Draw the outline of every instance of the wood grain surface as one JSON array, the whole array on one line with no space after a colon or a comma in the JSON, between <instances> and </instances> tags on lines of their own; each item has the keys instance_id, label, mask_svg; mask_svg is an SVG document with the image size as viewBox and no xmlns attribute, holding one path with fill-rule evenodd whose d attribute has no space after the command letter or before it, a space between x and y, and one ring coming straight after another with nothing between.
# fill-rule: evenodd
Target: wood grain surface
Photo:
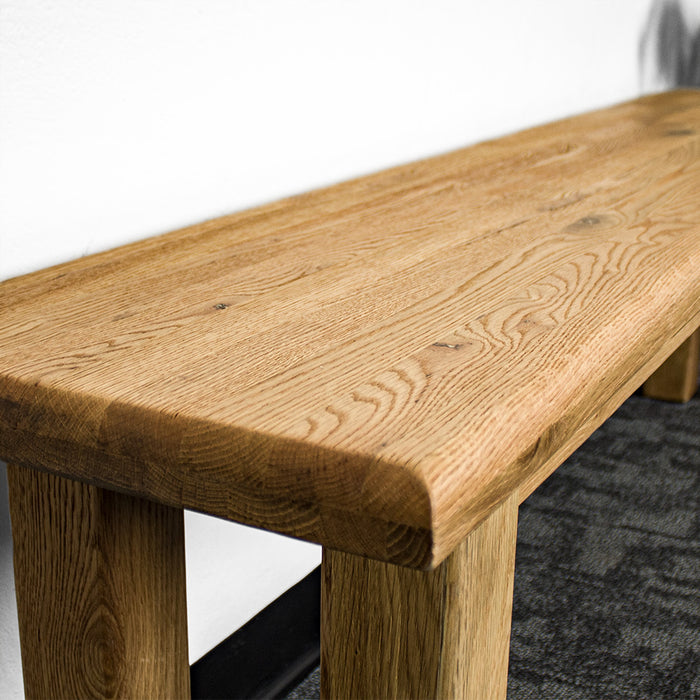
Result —
<instances>
[{"instance_id":1,"label":"wood grain surface","mask_svg":"<svg viewBox=\"0 0 700 700\"><path fill-rule=\"evenodd\" d=\"M189 670L187 644L183 511L11 464L7 466L14 547L15 577L25 689L27 699L47 700L51 698L189 698Z\"/></svg>"},{"instance_id":2,"label":"wood grain surface","mask_svg":"<svg viewBox=\"0 0 700 700\"><path fill-rule=\"evenodd\" d=\"M676 402L687 402L696 393L698 380L698 370L700 362L700 329L697 329L664 363L643 385L643 392L645 396Z\"/></svg>"},{"instance_id":3,"label":"wood grain surface","mask_svg":"<svg viewBox=\"0 0 700 700\"><path fill-rule=\"evenodd\" d=\"M470 700L504 700L506 695L517 525L517 495L513 494L471 533L438 568L431 572L417 571L324 548L322 573L321 697L335 700L386 699L400 700L432 698Z\"/></svg>"},{"instance_id":4,"label":"wood grain surface","mask_svg":"<svg viewBox=\"0 0 700 700\"><path fill-rule=\"evenodd\" d=\"M436 567L497 504L517 489L521 496L536 486L681 344L700 322L700 92L688 90L647 97L219 219L4 282L0 287L0 457L120 490L319 542L325 546L413 567Z\"/></svg>"}]
</instances>

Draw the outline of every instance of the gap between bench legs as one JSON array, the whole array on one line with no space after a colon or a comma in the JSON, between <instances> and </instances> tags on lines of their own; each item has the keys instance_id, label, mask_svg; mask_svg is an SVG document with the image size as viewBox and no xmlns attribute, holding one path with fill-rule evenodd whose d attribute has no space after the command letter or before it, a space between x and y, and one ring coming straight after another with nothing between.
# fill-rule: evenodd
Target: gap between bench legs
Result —
<instances>
[{"instance_id":1,"label":"gap between bench legs","mask_svg":"<svg viewBox=\"0 0 700 700\"><path fill-rule=\"evenodd\" d=\"M183 511L45 473L11 465L7 467L13 533L15 577L26 698L189 698L189 673L187 647Z\"/></svg>"},{"instance_id":2,"label":"gap between bench legs","mask_svg":"<svg viewBox=\"0 0 700 700\"><path fill-rule=\"evenodd\" d=\"M324 548L322 570L321 674L321 697L327 700L371 698L455 698L473 700L498 700L506 697L517 527L518 498L514 495L501 505L434 571L426 572L412 570Z\"/></svg>"}]
</instances>

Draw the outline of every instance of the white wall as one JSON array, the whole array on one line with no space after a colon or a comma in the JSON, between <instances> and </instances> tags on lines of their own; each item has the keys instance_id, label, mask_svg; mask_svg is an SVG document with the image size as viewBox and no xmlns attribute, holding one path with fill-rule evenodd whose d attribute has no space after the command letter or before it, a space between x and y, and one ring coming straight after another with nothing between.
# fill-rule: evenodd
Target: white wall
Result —
<instances>
[{"instance_id":1,"label":"white wall","mask_svg":"<svg viewBox=\"0 0 700 700\"><path fill-rule=\"evenodd\" d=\"M207 0L72 0L67 2L0 0L0 279L379 168L453 148L530 125L636 96L639 92L638 41L649 10L648 0L521 1L297 0ZM318 563L318 548L199 516L187 516L190 653L195 660ZM6 495L0 492L0 696L21 697Z\"/></svg>"}]
</instances>

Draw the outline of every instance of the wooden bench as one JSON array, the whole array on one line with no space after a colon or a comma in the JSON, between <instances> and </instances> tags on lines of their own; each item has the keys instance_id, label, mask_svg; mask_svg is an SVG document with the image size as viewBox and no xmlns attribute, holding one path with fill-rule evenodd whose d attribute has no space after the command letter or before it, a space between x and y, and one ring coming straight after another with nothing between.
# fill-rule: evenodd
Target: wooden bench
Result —
<instances>
[{"instance_id":1,"label":"wooden bench","mask_svg":"<svg viewBox=\"0 0 700 700\"><path fill-rule=\"evenodd\" d=\"M326 698L501 698L505 696L518 505L680 346L676 355L647 382L648 393L686 399L696 383L700 293L700 91L680 91L637 100L261 207L7 281L0 285L0 457L8 461L17 594L27 697L180 697L189 694L186 637L183 507L323 544L322 687Z\"/></svg>"}]
</instances>

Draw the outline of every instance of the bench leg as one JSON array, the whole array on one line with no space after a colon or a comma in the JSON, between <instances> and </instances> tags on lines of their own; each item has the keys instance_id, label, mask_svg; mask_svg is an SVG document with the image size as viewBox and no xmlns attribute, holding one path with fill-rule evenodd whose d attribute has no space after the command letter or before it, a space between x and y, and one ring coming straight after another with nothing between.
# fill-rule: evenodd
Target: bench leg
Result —
<instances>
[{"instance_id":1,"label":"bench leg","mask_svg":"<svg viewBox=\"0 0 700 700\"><path fill-rule=\"evenodd\" d=\"M189 673L187 649L183 511L22 467L8 466L10 509L13 534L16 589L26 698L189 698Z\"/></svg>"},{"instance_id":2,"label":"bench leg","mask_svg":"<svg viewBox=\"0 0 700 700\"><path fill-rule=\"evenodd\" d=\"M428 572L417 571L324 549L322 570L321 697L329 699L425 698L480 700L504 699L506 694L517 524L517 500L511 497L495 511L435 570Z\"/></svg>"},{"instance_id":3,"label":"bench leg","mask_svg":"<svg viewBox=\"0 0 700 700\"><path fill-rule=\"evenodd\" d=\"M643 395L653 398L678 402L687 402L695 393L697 388L698 374L698 368L700 364L700 329L698 329L669 357L643 385Z\"/></svg>"}]
</instances>

